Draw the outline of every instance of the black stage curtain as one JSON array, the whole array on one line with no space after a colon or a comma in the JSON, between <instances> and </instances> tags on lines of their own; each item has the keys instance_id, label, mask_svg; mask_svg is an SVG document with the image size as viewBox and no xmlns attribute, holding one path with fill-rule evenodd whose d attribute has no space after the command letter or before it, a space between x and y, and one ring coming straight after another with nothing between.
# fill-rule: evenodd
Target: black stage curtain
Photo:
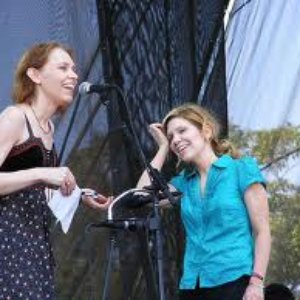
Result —
<instances>
[{"instance_id":1,"label":"black stage curtain","mask_svg":"<svg viewBox=\"0 0 300 300\"><path fill-rule=\"evenodd\" d=\"M169 109L186 101L197 102L212 110L223 125L223 135L227 130L227 110L225 73L223 18L225 5L224 1L165 1L161 0L151 1L108 1L102 0L101 5L102 36L108 49L105 60L110 63L106 69L105 80L116 83L127 93L127 103L131 113L133 125L137 133L139 141L147 158L151 158L155 150L155 146L148 132L148 124L159 121ZM129 235L123 232L118 233L117 239L120 252L121 265L120 269L123 292L122 299L153 299L154 295L158 296L151 285L156 280L151 275L153 271L157 275L155 264L155 251L148 251L147 242L155 243L154 237L147 232L138 234L134 233ZM112 179L113 189L116 194L135 185L143 167L137 154L136 146L128 134L116 136L110 140L111 168L115 171ZM164 261L166 299L176 299L176 288L180 275L184 239L177 211L173 210L164 214ZM111 128L117 128L123 125L129 125L125 109L119 99L109 103L109 123ZM146 210L131 212L120 210L120 216L128 215L147 214Z\"/></svg>"},{"instance_id":2,"label":"black stage curtain","mask_svg":"<svg viewBox=\"0 0 300 300\"><path fill-rule=\"evenodd\" d=\"M227 107L225 74L223 16L228 1L190 0L147 0L143 1L127 0L98 0L99 37L99 58L102 64L102 83L117 84L122 92L112 90L102 96L102 101L109 100L106 106L108 134L95 139L89 150L79 153L79 147L72 150L68 161L81 175L81 184L116 195L134 186L144 167L138 155L128 124L132 123L146 158L150 160L156 150L155 144L148 131L148 125L154 122L159 122L170 109L187 101L201 104L213 111L222 124L224 136L227 131ZM159 299L157 288L157 270L154 247L155 239L150 230L140 230L133 232L119 230L115 232L93 230L84 242L76 235L73 250L76 262L84 265L77 268L77 273L82 275L74 279L73 292L68 294L72 299ZM184 236L177 208L164 212L163 219L164 271L166 299L177 300L176 292L181 271L182 256L184 247ZM119 218L137 217L147 219L151 214L151 208L129 209L125 207L118 207L115 216ZM171 170L174 164L171 160L163 173L167 180L173 174ZM130 120L127 114L124 98L130 110ZM82 246L88 258L83 258Z\"/></svg>"}]
</instances>

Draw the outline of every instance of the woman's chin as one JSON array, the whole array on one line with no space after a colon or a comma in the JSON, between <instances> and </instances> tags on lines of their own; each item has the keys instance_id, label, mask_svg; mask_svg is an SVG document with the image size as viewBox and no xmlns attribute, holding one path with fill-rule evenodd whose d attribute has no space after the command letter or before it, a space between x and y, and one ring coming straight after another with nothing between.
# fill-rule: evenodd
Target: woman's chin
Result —
<instances>
[{"instance_id":1,"label":"woman's chin","mask_svg":"<svg viewBox=\"0 0 300 300\"><path fill-rule=\"evenodd\" d=\"M196 162L194 161L197 161L196 157L190 153L190 156L189 153L184 153L186 154L182 155L179 156L180 160L188 164L192 164Z\"/></svg>"},{"instance_id":2,"label":"woman's chin","mask_svg":"<svg viewBox=\"0 0 300 300\"><path fill-rule=\"evenodd\" d=\"M180 155L179 158L182 162L189 163L191 162L191 158L187 155Z\"/></svg>"},{"instance_id":3,"label":"woman's chin","mask_svg":"<svg viewBox=\"0 0 300 300\"><path fill-rule=\"evenodd\" d=\"M64 107L68 107L73 101L73 97L64 97L66 98L62 99L60 104L62 104L59 106Z\"/></svg>"}]
</instances>

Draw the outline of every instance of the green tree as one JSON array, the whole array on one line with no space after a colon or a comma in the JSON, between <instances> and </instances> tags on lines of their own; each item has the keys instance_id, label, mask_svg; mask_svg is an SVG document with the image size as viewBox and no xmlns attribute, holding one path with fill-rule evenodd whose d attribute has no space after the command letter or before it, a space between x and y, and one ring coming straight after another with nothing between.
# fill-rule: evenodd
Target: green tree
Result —
<instances>
[{"instance_id":1,"label":"green tree","mask_svg":"<svg viewBox=\"0 0 300 300\"><path fill-rule=\"evenodd\" d=\"M271 130L249 131L244 131L236 126L232 126L230 132L230 139L245 152L254 156L258 159L266 176L269 180L268 188L270 209L270 218L272 234L272 248L267 280L269 282L279 282L287 284L294 290L300 283L300 198L299 187L287 179L287 175L292 165L296 163L300 155L300 128L289 126Z\"/></svg>"}]
</instances>

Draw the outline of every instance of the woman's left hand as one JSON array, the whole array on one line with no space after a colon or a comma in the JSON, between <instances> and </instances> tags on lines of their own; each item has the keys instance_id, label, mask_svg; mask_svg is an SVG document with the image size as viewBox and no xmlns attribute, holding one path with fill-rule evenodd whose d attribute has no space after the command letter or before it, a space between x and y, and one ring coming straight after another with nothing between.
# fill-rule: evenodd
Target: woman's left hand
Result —
<instances>
[{"instance_id":1,"label":"woman's left hand","mask_svg":"<svg viewBox=\"0 0 300 300\"><path fill-rule=\"evenodd\" d=\"M82 198L83 203L93 209L102 210L107 210L108 206L109 206L113 199L113 197L106 197L100 194L95 195L97 196L83 195Z\"/></svg>"},{"instance_id":2,"label":"woman's left hand","mask_svg":"<svg viewBox=\"0 0 300 300\"><path fill-rule=\"evenodd\" d=\"M264 300L264 291L262 287L253 284L249 284L244 294L243 299L244 300Z\"/></svg>"}]
</instances>

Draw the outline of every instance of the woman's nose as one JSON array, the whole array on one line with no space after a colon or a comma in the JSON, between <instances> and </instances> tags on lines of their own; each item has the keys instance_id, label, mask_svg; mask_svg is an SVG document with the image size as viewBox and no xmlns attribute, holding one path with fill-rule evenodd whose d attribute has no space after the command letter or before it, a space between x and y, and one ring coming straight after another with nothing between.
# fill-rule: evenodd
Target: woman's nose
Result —
<instances>
[{"instance_id":1,"label":"woman's nose","mask_svg":"<svg viewBox=\"0 0 300 300\"><path fill-rule=\"evenodd\" d=\"M172 141L175 146L179 143L180 139L181 138L177 135L173 135L173 137Z\"/></svg>"},{"instance_id":2,"label":"woman's nose","mask_svg":"<svg viewBox=\"0 0 300 300\"><path fill-rule=\"evenodd\" d=\"M71 68L69 75L70 77L76 80L78 79L78 75L77 75L76 71L75 71L72 69Z\"/></svg>"}]
</instances>

